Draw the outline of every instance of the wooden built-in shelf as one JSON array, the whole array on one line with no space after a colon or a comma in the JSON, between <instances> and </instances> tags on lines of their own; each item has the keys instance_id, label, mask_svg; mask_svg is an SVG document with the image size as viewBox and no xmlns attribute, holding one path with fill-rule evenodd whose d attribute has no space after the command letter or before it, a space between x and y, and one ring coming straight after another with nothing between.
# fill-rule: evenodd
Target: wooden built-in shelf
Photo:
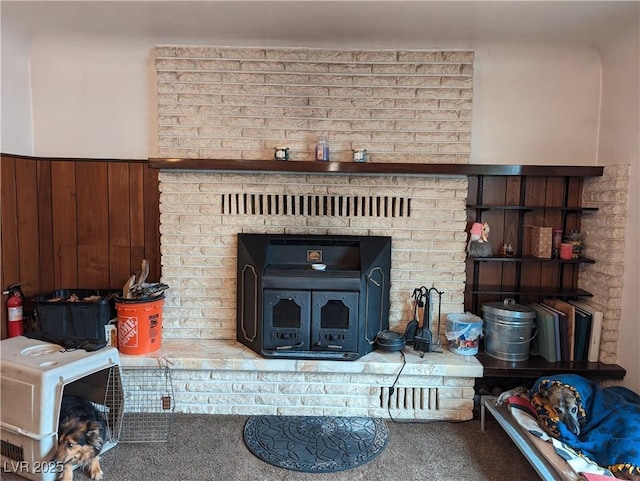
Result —
<instances>
[{"instance_id":1,"label":"wooden built-in shelf","mask_svg":"<svg viewBox=\"0 0 640 481\"><path fill-rule=\"evenodd\" d=\"M489 295L515 297L539 297L543 298L554 297L569 299L583 297L592 297L592 294L582 289L576 288L558 288L553 286L549 287L539 286L541 287L520 287L513 289L499 285L480 285L474 286L467 283L467 292L473 295Z\"/></svg>"},{"instance_id":2,"label":"wooden built-in shelf","mask_svg":"<svg viewBox=\"0 0 640 481\"><path fill-rule=\"evenodd\" d=\"M424 175L477 175L516 176L520 175L537 176L573 176L590 177L603 175L603 167L589 166L494 165L480 164L437 164L415 163L333 162L299 161L251 160L149 158L150 168L177 170L241 171L248 172L301 173L342 174Z\"/></svg>"},{"instance_id":3,"label":"wooden built-in shelf","mask_svg":"<svg viewBox=\"0 0 640 481\"><path fill-rule=\"evenodd\" d=\"M607 364L600 362L574 361L558 362L551 363L539 356L532 356L524 361L507 361L494 358L482 351L476 357L482 363L484 370L484 377L528 378L532 379L548 375L572 373L591 379L623 379L626 374L626 369L616 364Z\"/></svg>"},{"instance_id":4,"label":"wooden built-in shelf","mask_svg":"<svg viewBox=\"0 0 640 481\"><path fill-rule=\"evenodd\" d=\"M527 262L548 263L571 264L594 264L595 260L583 256L576 258L569 259L551 258L543 258L532 256L511 257L495 256L489 257L468 257L466 261L473 262Z\"/></svg>"},{"instance_id":5,"label":"wooden built-in shelf","mask_svg":"<svg viewBox=\"0 0 640 481\"><path fill-rule=\"evenodd\" d=\"M511 206L501 205L467 205L467 208L471 209L475 209L479 211L493 210L518 211L528 212L538 210L554 211L568 213L590 213L597 212L598 208L580 207L556 206L521 206L515 205Z\"/></svg>"}]
</instances>

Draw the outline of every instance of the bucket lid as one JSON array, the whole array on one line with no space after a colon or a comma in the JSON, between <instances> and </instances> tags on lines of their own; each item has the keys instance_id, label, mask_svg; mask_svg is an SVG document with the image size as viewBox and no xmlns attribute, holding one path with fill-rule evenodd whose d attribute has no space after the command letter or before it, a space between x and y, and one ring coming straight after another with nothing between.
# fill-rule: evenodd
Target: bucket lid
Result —
<instances>
[{"instance_id":1,"label":"bucket lid","mask_svg":"<svg viewBox=\"0 0 640 481\"><path fill-rule=\"evenodd\" d=\"M501 302L491 302L483 304L482 308L483 312L487 312L491 314L506 316L509 316L513 318L519 318L528 319L535 318L536 312L531 308L527 306L515 303L514 299L508 298Z\"/></svg>"}]
</instances>

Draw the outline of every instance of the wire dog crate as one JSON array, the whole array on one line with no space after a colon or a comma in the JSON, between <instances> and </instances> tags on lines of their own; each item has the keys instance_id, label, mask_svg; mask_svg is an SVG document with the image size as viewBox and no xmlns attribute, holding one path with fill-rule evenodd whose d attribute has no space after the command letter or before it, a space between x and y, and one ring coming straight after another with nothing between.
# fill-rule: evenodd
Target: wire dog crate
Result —
<instances>
[{"instance_id":1,"label":"wire dog crate","mask_svg":"<svg viewBox=\"0 0 640 481\"><path fill-rule=\"evenodd\" d=\"M123 369L122 382L124 397L124 408L123 419L120 431L119 441L124 443L145 442L166 442L171 431L175 409L173 387L170 368L166 367L128 367Z\"/></svg>"}]
</instances>

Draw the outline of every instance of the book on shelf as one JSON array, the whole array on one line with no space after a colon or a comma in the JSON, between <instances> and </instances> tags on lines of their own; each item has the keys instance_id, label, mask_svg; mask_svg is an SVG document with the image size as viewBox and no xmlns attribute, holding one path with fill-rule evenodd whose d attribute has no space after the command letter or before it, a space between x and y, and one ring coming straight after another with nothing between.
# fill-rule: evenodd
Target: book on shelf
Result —
<instances>
[{"instance_id":1,"label":"book on shelf","mask_svg":"<svg viewBox=\"0 0 640 481\"><path fill-rule=\"evenodd\" d=\"M600 349L603 318L603 313L596 308L580 301L571 300L570 303L591 315L590 329L588 336L587 361L592 362L598 362Z\"/></svg>"},{"instance_id":2,"label":"book on shelf","mask_svg":"<svg viewBox=\"0 0 640 481\"><path fill-rule=\"evenodd\" d=\"M569 327L566 314L558 310L543 302L539 304L541 308L550 313L554 320L555 339L556 349L556 357L557 361L568 361L570 356L569 337Z\"/></svg>"},{"instance_id":3,"label":"book on shelf","mask_svg":"<svg viewBox=\"0 0 640 481\"><path fill-rule=\"evenodd\" d=\"M567 332L567 337L566 341L569 349L567 357L563 356L563 361L575 361L575 306L559 299L544 299L543 303L561 312L566 316Z\"/></svg>"},{"instance_id":4,"label":"book on shelf","mask_svg":"<svg viewBox=\"0 0 640 481\"><path fill-rule=\"evenodd\" d=\"M561 317L564 315L558 311L556 311L548 306L541 303L537 305L542 311L545 316L551 332L550 336L553 340L552 344L555 349L555 357L556 361L561 361L563 348L562 343L563 334L561 335Z\"/></svg>"},{"instance_id":5,"label":"book on shelf","mask_svg":"<svg viewBox=\"0 0 640 481\"><path fill-rule=\"evenodd\" d=\"M575 361L587 361L589 344L589 337L592 320L592 315L579 307L575 306Z\"/></svg>"},{"instance_id":6,"label":"book on shelf","mask_svg":"<svg viewBox=\"0 0 640 481\"><path fill-rule=\"evenodd\" d=\"M556 355L556 327L554 317L552 313L544 308L538 303L533 303L528 305L536 311L536 316L535 320L536 324L538 344L538 351L540 356L541 356L549 362L556 362L558 359Z\"/></svg>"}]
</instances>

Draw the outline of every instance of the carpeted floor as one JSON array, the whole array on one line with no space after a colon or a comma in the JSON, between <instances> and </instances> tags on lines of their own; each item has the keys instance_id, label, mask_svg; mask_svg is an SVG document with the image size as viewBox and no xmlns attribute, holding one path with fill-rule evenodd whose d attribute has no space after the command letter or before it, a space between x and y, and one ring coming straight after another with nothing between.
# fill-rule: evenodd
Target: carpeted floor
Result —
<instances>
[{"instance_id":1,"label":"carpeted floor","mask_svg":"<svg viewBox=\"0 0 640 481\"><path fill-rule=\"evenodd\" d=\"M175 418L171 435L167 443L120 443L101 457L105 481L323 481L347 480L352 481L532 481L540 478L491 416L487 417L485 433L481 432L479 420L456 423L442 422L401 424L388 421L389 437L385 450L373 460L358 467L336 473L302 473L275 467L255 457L246 447L243 440L244 425L248 417L243 416L197 415L177 414ZM2 481L18 481L24 479L12 474L2 473ZM76 469L74 476L75 481L86 481L88 477Z\"/></svg>"}]
</instances>

